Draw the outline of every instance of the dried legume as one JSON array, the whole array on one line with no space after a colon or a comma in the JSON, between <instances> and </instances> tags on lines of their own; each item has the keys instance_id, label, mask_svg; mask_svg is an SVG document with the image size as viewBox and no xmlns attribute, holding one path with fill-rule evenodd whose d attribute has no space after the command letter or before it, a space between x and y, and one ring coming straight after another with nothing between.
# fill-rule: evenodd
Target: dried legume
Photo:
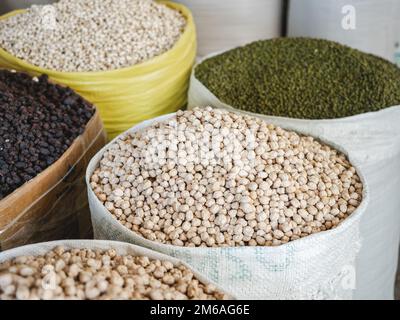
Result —
<instances>
[{"instance_id":1,"label":"dried legume","mask_svg":"<svg viewBox=\"0 0 400 320\"><path fill-rule=\"evenodd\" d=\"M19 14L0 21L0 46L11 54L36 66L48 69L67 72L102 71L117 69L131 66L150 59L167 51L177 42L186 25L186 21L181 13L162 4L149 0L62 0L52 5L40 6L33 6L25 13Z\"/></svg>"},{"instance_id":2,"label":"dried legume","mask_svg":"<svg viewBox=\"0 0 400 320\"><path fill-rule=\"evenodd\" d=\"M62 247L57 247L44 255L34 256L21 256L0 264L0 299L46 299L69 299L90 300L119 299L172 300L195 299L224 299L228 297L211 284L202 284L189 269L182 265L174 266L171 262L151 259L145 256L120 255L114 250L66 249Z\"/></svg>"},{"instance_id":3,"label":"dried legume","mask_svg":"<svg viewBox=\"0 0 400 320\"><path fill-rule=\"evenodd\" d=\"M91 179L91 186L99 199L116 219L124 226L150 240L180 246L198 247L245 246L269 246L278 245L335 227L358 207L362 198L362 184L356 171L343 154L309 137L281 129L256 118L211 108L197 109L190 111L180 111L172 118L131 134L127 134L113 143L103 156Z\"/></svg>"}]
</instances>

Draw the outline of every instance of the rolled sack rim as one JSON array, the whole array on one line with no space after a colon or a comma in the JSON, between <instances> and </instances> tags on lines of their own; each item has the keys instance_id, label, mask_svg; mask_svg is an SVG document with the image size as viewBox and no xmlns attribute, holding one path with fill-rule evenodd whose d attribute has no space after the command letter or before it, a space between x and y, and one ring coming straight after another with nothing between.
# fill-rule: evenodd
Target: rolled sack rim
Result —
<instances>
[{"instance_id":1,"label":"rolled sack rim","mask_svg":"<svg viewBox=\"0 0 400 320\"><path fill-rule=\"evenodd\" d=\"M251 247L247 246L225 247L209 247L205 248L199 247L193 247L177 246L170 244L166 244L149 240L137 233L126 227L116 220L109 210L108 211L95 194L90 184L90 179L94 171L97 167L103 155L109 148L113 144L119 139L130 133L137 131L142 130L155 123L170 119L176 115L176 112L165 115L141 122L118 136L111 141L98 152L90 161L87 167L86 174L86 181L89 199L92 198L96 201L97 206L102 207L104 210L115 223L115 227L118 224L121 229L131 234L135 237L139 237L143 245L165 252L169 252L177 250L188 252L207 250L215 251L223 249L236 250L241 250L249 248L255 248L273 252L283 251L292 246L297 245L302 248L307 248L307 242L313 243L320 243L318 239L325 240L322 238L336 235L350 228L355 224L358 225L364 212L365 212L370 200L370 191L364 175L359 165L359 161L353 161L353 158L345 148L327 139L313 136L317 140L327 145L344 154L350 163L355 169L363 185L363 190L362 194L363 198L360 204L354 212L348 217L342 221L334 228L316 233L278 246L261 246ZM298 133L299 131L289 129L285 129ZM92 218L93 217L92 208L90 208ZM284 129L286 126L278 126Z\"/></svg>"},{"instance_id":2,"label":"rolled sack rim","mask_svg":"<svg viewBox=\"0 0 400 320\"><path fill-rule=\"evenodd\" d=\"M46 74L52 77L57 77L61 78L68 76L75 78L84 77L99 77L120 75L125 72L128 73L133 71L138 68L145 68L150 65L157 64L159 61L167 59L174 54L177 49L185 43L195 34L195 26L193 16L190 10L182 4L173 2L168 0L156 0L157 3L163 4L181 13L186 20L186 26L179 38L171 48L163 53L148 60L142 62L135 65L106 71L66 72L42 68L17 57L0 47L0 63L3 56L8 60L5 62L11 62L16 64L23 69L30 72L34 72L38 74ZM15 10L0 16L0 21L16 15L21 14L27 11L26 9L18 9L20 10Z\"/></svg>"}]
</instances>

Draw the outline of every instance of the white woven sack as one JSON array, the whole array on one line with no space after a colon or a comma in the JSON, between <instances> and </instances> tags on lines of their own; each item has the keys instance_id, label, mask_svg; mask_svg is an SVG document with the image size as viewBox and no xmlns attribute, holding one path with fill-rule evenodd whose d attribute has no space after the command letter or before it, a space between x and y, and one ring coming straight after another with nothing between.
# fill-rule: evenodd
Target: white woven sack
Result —
<instances>
[{"instance_id":1,"label":"white woven sack","mask_svg":"<svg viewBox=\"0 0 400 320\"><path fill-rule=\"evenodd\" d=\"M393 62L395 58L395 45L399 38L398 22L400 19L400 1L396 0L290 0L288 20L288 36L302 36L327 39L339 42L360 50L378 55L388 60ZM348 17L354 21L347 20ZM356 25L351 25L352 21Z\"/></svg>"},{"instance_id":2,"label":"white woven sack","mask_svg":"<svg viewBox=\"0 0 400 320\"><path fill-rule=\"evenodd\" d=\"M304 120L253 114L234 109L238 112L255 115L277 125L333 141L342 146L349 152L353 160L359 164L360 169L365 176L371 195L369 203L361 222L361 235L363 243L357 262L357 282L354 299L393 299L400 238L400 106L395 106L379 111L340 119L324 120ZM189 92L189 108L207 105L234 110L231 106L223 103L202 84L194 75L193 70ZM204 57L204 60L212 56Z\"/></svg>"},{"instance_id":3,"label":"white woven sack","mask_svg":"<svg viewBox=\"0 0 400 320\"><path fill-rule=\"evenodd\" d=\"M20 256L27 255L32 256L43 255L58 246L62 246L66 249L78 249L107 250L112 249L116 250L117 254L123 255L146 256L152 259L155 259L172 262L176 266L180 264L190 268L199 281L205 284L216 284L211 281L185 263L177 259L145 248L127 243L114 241L94 240L60 240L56 241L46 242L28 245L5 251L0 253L0 263L13 259ZM230 297L232 297L232 295L221 289L219 289Z\"/></svg>"},{"instance_id":4,"label":"white woven sack","mask_svg":"<svg viewBox=\"0 0 400 320\"><path fill-rule=\"evenodd\" d=\"M359 221L365 210L369 195L366 184L364 190L364 199L358 209L335 229L313 235L276 247L242 247L220 248L195 248L181 247L157 243L146 239L128 229L116 220L97 198L90 186L90 177L98 165L103 153L108 149L109 145L101 150L91 161L88 166L86 179L88 187L88 194L94 232L96 239L107 239L123 241L146 247L175 257L184 261L239 299L351 299L353 291L351 283L355 260L360 245L359 228ZM146 121L127 131L134 132L145 128L156 122L163 121L175 115L172 114ZM364 182L363 175L359 172L361 178ZM333 147L341 149L338 145Z\"/></svg>"},{"instance_id":5,"label":"white woven sack","mask_svg":"<svg viewBox=\"0 0 400 320\"><path fill-rule=\"evenodd\" d=\"M194 16L197 29L198 41L198 54L200 57L215 51L224 50L244 44L248 42L263 39L278 37L281 35L282 13L282 0L177 0L181 3L187 6L192 12Z\"/></svg>"}]
</instances>

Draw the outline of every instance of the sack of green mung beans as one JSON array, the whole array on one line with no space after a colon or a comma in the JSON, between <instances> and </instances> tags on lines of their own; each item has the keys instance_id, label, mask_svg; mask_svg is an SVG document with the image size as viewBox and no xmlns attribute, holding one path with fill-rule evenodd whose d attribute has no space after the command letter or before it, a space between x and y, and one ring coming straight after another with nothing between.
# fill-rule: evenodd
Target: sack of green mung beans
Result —
<instances>
[{"instance_id":1,"label":"sack of green mung beans","mask_svg":"<svg viewBox=\"0 0 400 320\"><path fill-rule=\"evenodd\" d=\"M355 299L392 299L397 266L400 231L400 177L397 173L400 169L400 69L383 59L328 41L303 38L287 38L252 43L246 46L205 58L193 69L189 94L189 108L201 105L210 105L221 108L235 109L239 112L253 114L269 122L309 134L326 138L345 147L364 173L371 192L371 199L361 223L363 246L357 261L357 280Z\"/></svg>"},{"instance_id":2,"label":"sack of green mung beans","mask_svg":"<svg viewBox=\"0 0 400 320\"><path fill-rule=\"evenodd\" d=\"M239 299L350 299L355 282L354 263L360 246L359 223L368 201L369 193L362 175L337 145L331 145L317 139L280 128L259 119L212 108L200 108L193 111L183 111L144 122L119 136L97 154L89 164L86 178L95 238L125 241L155 250L183 260Z\"/></svg>"},{"instance_id":3,"label":"sack of green mung beans","mask_svg":"<svg viewBox=\"0 0 400 320\"><path fill-rule=\"evenodd\" d=\"M185 300L189 299L206 300L219 300L232 299L232 296L224 292L199 273L191 269L185 264L178 260L150 250L122 242L90 240L65 240L61 241L46 242L20 247L0 253L0 300L111 300Z\"/></svg>"},{"instance_id":4,"label":"sack of green mung beans","mask_svg":"<svg viewBox=\"0 0 400 320\"><path fill-rule=\"evenodd\" d=\"M322 1L318 0L291 0L288 15L288 35L292 37L297 36L303 36L321 38L339 42L360 50L378 55L391 61L394 61L396 47L395 47L399 32L398 27L398 22L400 19L400 2L396 0L326 0Z\"/></svg>"},{"instance_id":5,"label":"sack of green mung beans","mask_svg":"<svg viewBox=\"0 0 400 320\"><path fill-rule=\"evenodd\" d=\"M193 13L197 29L198 37L198 55L201 57L215 51L226 50L252 41L280 36L282 27L282 17L283 1L279 0L230 0L229 2L222 0L178 0L178 2L187 6Z\"/></svg>"}]
</instances>

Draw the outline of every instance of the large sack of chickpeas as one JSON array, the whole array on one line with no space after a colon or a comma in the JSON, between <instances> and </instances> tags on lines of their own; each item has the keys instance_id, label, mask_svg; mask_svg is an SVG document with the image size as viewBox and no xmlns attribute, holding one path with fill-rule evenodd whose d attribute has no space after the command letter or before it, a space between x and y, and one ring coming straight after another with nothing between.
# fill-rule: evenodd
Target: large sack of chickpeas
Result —
<instances>
[{"instance_id":1,"label":"large sack of chickpeas","mask_svg":"<svg viewBox=\"0 0 400 320\"><path fill-rule=\"evenodd\" d=\"M209 108L200 108L193 111L183 111L144 122L118 137L100 151L89 164L86 177L95 238L124 241L152 249L183 260L239 299L351 299L355 282L355 259L360 246L359 224L370 196L362 175L337 145L331 146L322 141L274 126L254 117L244 117L235 113Z\"/></svg>"},{"instance_id":2,"label":"large sack of chickpeas","mask_svg":"<svg viewBox=\"0 0 400 320\"><path fill-rule=\"evenodd\" d=\"M14 11L0 18L0 67L25 71L35 75L46 74L56 82L70 87L89 101L97 106L110 139L114 137L141 121L164 114L174 112L187 103L187 93L191 69L196 55L196 39L195 26L190 11L182 5L167 1L137 0L138 1L124 0L117 1L109 0L62 0L51 5L41 6L33 6L26 11Z\"/></svg>"},{"instance_id":3,"label":"large sack of chickpeas","mask_svg":"<svg viewBox=\"0 0 400 320\"><path fill-rule=\"evenodd\" d=\"M357 279L355 299L393 299L400 238L400 176L396 173L400 172L400 69L393 64L375 56L330 41L305 38L287 38L268 41L255 42L236 49L204 58L193 70L189 92L189 108L204 105L210 105L260 117L269 122L312 135L326 138L344 147L359 165L371 190L371 200L361 222L361 235L364 243L357 261Z\"/></svg>"},{"instance_id":4,"label":"large sack of chickpeas","mask_svg":"<svg viewBox=\"0 0 400 320\"><path fill-rule=\"evenodd\" d=\"M188 7L193 13L197 29L198 37L198 55L201 57L213 52L225 50L253 41L263 39L279 37L282 33L283 1L279 0L230 0L229 2L222 0L178 0L177 2L181 3Z\"/></svg>"},{"instance_id":5,"label":"large sack of chickpeas","mask_svg":"<svg viewBox=\"0 0 400 320\"><path fill-rule=\"evenodd\" d=\"M372 53L382 57L390 61L395 61L396 43L398 40L399 28L398 23L400 15L400 2L396 0L326 0L322 1L318 0L294 0L290 2L288 13L288 36L291 37L305 36L332 40L366 52Z\"/></svg>"},{"instance_id":6,"label":"large sack of chickpeas","mask_svg":"<svg viewBox=\"0 0 400 320\"><path fill-rule=\"evenodd\" d=\"M213 283L181 261L150 250L122 242L90 240L64 240L28 245L0 253L0 300L140 300L219 300L234 299L231 295L216 287Z\"/></svg>"},{"instance_id":7,"label":"large sack of chickpeas","mask_svg":"<svg viewBox=\"0 0 400 320\"><path fill-rule=\"evenodd\" d=\"M0 251L27 244L45 241L73 238L86 238L92 235L90 216L84 178L86 167L91 158L106 142L106 135L98 113L93 106L71 90L48 82L47 77L33 78L25 74L0 70L0 242Z\"/></svg>"}]
</instances>

